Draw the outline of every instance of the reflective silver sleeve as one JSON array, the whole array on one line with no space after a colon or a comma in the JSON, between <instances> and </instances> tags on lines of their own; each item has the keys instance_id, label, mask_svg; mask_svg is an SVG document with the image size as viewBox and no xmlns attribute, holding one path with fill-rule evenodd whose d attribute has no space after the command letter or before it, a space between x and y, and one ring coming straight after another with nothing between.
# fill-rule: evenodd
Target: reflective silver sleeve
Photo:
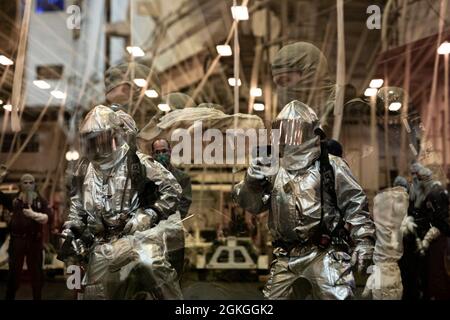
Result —
<instances>
[{"instance_id":1,"label":"reflective silver sleeve","mask_svg":"<svg viewBox=\"0 0 450 320\"><path fill-rule=\"evenodd\" d=\"M154 204L154 208L160 216L159 219L167 219L172 214L176 212L182 193L182 189L174 176L159 163L147 157L141 160L145 166L147 178L154 182L158 189L160 197Z\"/></svg>"},{"instance_id":2,"label":"reflective silver sleeve","mask_svg":"<svg viewBox=\"0 0 450 320\"><path fill-rule=\"evenodd\" d=\"M246 175L245 179L235 186L233 190L233 198L236 203L241 207L251 213L256 214L261 213L269 209L270 197L268 193L267 193L259 180Z\"/></svg>"},{"instance_id":3,"label":"reflective silver sleeve","mask_svg":"<svg viewBox=\"0 0 450 320\"><path fill-rule=\"evenodd\" d=\"M79 194L75 194L77 195L72 196L70 202L70 206L68 218L66 222L64 224L64 228L67 229L74 227L78 229L79 229L83 226L83 222L82 220L84 209Z\"/></svg>"},{"instance_id":4,"label":"reflective silver sleeve","mask_svg":"<svg viewBox=\"0 0 450 320\"><path fill-rule=\"evenodd\" d=\"M335 187L338 206L343 213L345 222L351 225L351 229L350 233L353 241L357 243L366 238L371 238L375 241L375 226L373 220L369 214L367 198L362 188L353 176L348 166L341 158L333 157L332 165L335 172Z\"/></svg>"}]
</instances>

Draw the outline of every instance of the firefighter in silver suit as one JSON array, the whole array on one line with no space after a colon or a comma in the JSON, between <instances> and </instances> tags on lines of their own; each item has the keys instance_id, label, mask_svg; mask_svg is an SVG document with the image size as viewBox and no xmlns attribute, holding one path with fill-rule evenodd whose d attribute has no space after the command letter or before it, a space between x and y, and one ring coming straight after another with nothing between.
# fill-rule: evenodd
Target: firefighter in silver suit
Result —
<instances>
[{"instance_id":1,"label":"firefighter in silver suit","mask_svg":"<svg viewBox=\"0 0 450 320\"><path fill-rule=\"evenodd\" d=\"M131 117L122 111L114 111L108 107L100 105L91 110L82 123L80 129L80 140L84 157L80 162L75 172L71 193L69 218L65 223L62 235L66 240L65 261L75 261L85 267L84 286L84 299L181 299L181 293L174 269L167 260L164 244L167 232L171 232L170 218L176 211L181 193L181 188L172 174L157 162L136 150L134 139L137 132L136 125Z\"/></svg>"},{"instance_id":2,"label":"firefighter in silver suit","mask_svg":"<svg viewBox=\"0 0 450 320\"><path fill-rule=\"evenodd\" d=\"M348 299L353 297L354 285L352 266L356 265L361 272L371 264L375 238L375 226L369 215L366 195L351 173L349 168L342 158L326 155L334 183L329 189L321 178L321 145L316 129L320 128L317 115L311 108L295 99L284 107L273 123L273 129L279 129L280 156L276 166L269 160L259 156L253 158L244 180L234 187L233 195L236 202L251 213L256 214L269 210L269 228L273 237L274 257L271 267L270 276L263 291L266 299L288 299L306 297L303 289L308 288L309 296L315 299Z\"/></svg>"}]
</instances>

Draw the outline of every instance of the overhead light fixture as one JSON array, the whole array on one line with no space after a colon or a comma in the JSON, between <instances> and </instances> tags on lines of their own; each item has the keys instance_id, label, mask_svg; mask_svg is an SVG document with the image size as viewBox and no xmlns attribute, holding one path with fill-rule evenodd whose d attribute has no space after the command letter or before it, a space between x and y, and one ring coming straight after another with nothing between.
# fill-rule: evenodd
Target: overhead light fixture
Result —
<instances>
[{"instance_id":1,"label":"overhead light fixture","mask_svg":"<svg viewBox=\"0 0 450 320\"><path fill-rule=\"evenodd\" d=\"M254 103L253 108L256 111L263 111L265 109L265 105L261 103Z\"/></svg>"},{"instance_id":2,"label":"overhead light fixture","mask_svg":"<svg viewBox=\"0 0 450 320\"><path fill-rule=\"evenodd\" d=\"M79 159L79 155L78 151L74 150L69 150L66 154L65 156L67 161L75 161Z\"/></svg>"},{"instance_id":3,"label":"overhead light fixture","mask_svg":"<svg viewBox=\"0 0 450 320\"><path fill-rule=\"evenodd\" d=\"M388 108L391 111L397 111L402 107L402 103L398 102L394 102L390 103L390 104Z\"/></svg>"},{"instance_id":4,"label":"overhead light fixture","mask_svg":"<svg viewBox=\"0 0 450 320\"><path fill-rule=\"evenodd\" d=\"M57 99L65 99L67 97L66 93L63 92L59 90L53 90L52 92L51 90L51 95Z\"/></svg>"},{"instance_id":5,"label":"overhead light fixture","mask_svg":"<svg viewBox=\"0 0 450 320\"><path fill-rule=\"evenodd\" d=\"M262 89L260 88L252 88L250 91L250 95L254 97L261 97L262 95Z\"/></svg>"},{"instance_id":6,"label":"overhead light fixture","mask_svg":"<svg viewBox=\"0 0 450 320\"><path fill-rule=\"evenodd\" d=\"M33 83L35 86L41 89L46 90L51 88L50 84L43 80L34 80Z\"/></svg>"},{"instance_id":7,"label":"overhead light fixture","mask_svg":"<svg viewBox=\"0 0 450 320\"><path fill-rule=\"evenodd\" d=\"M3 66L13 65L14 63L14 61L10 59L3 55L0 55L0 64L5 65Z\"/></svg>"},{"instance_id":8,"label":"overhead light fixture","mask_svg":"<svg viewBox=\"0 0 450 320\"><path fill-rule=\"evenodd\" d=\"M145 56L145 53L140 47L136 46L127 46L126 49L130 55L131 54L134 57L141 57Z\"/></svg>"},{"instance_id":9,"label":"overhead light fixture","mask_svg":"<svg viewBox=\"0 0 450 320\"><path fill-rule=\"evenodd\" d=\"M4 104L3 109L10 112L12 111L12 105L8 104L6 105L5 106Z\"/></svg>"},{"instance_id":10,"label":"overhead light fixture","mask_svg":"<svg viewBox=\"0 0 450 320\"><path fill-rule=\"evenodd\" d=\"M0 105L2 105L3 104L3 100L0 99Z\"/></svg>"},{"instance_id":11,"label":"overhead light fixture","mask_svg":"<svg viewBox=\"0 0 450 320\"><path fill-rule=\"evenodd\" d=\"M217 51L220 56L231 56L232 54L232 50L230 46L228 45L217 45L216 48Z\"/></svg>"},{"instance_id":12,"label":"overhead light fixture","mask_svg":"<svg viewBox=\"0 0 450 320\"><path fill-rule=\"evenodd\" d=\"M238 20L248 20L249 18L248 8L245 6L232 6L231 9L233 19Z\"/></svg>"},{"instance_id":13,"label":"overhead light fixture","mask_svg":"<svg viewBox=\"0 0 450 320\"><path fill-rule=\"evenodd\" d=\"M141 78L138 78L133 80L136 85L136 86L141 87L145 87L147 85L147 81L146 80Z\"/></svg>"},{"instance_id":14,"label":"overhead light fixture","mask_svg":"<svg viewBox=\"0 0 450 320\"><path fill-rule=\"evenodd\" d=\"M377 95L378 89L374 88L367 88L364 93L365 96L370 97L375 97Z\"/></svg>"},{"instance_id":15,"label":"overhead light fixture","mask_svg":"<svg viewBox=\"0 0 450 320\"><path fill-rule=\"evenodd\" d=\"M79 152L75 150L73 150L72 153L72 159L74 160L78 160L80 156L79 157Z\"/></svg>"},{"instance_id":16,"label":"overhead light fixture","mask_svg":"<svg viewBox=\"0 0 450 320\"><path fill-rule=\"evenodd\" d=\"M442 55L449 54L450 52L450 43L446 41L440 45L437 51L438 53L438 54Z\"/></svg>"},{"instance_id":17,"label":"overhead light fixture","mask_svg":"<svg viewBox=\"0 0 450 320\"><path fill-rule=\"evenodd\" d=\"M235 78L229 78L228 81L229 85L233 87L236 86L236 82ZM242 86L240 85L242 84L240 79L238 79L237 84L238 86Z\"/></svg>"},{"instance_id":18,"label":"overhead light fixture","mask_svg":"<svg viewBox=\"0 0 450 320\"><path fill-rule=\"evenodd\" d=\"M152 89L148 90L146 90L145 93L146 96L150 98L157 98L159 96L157 91Z\"/></svg>"},{"instance_id":19,"label":"overhead light fixture","mask_svg":"<svg viewBox=\"0 0 450 320\"><path fill-rule=\"evenodd\" d=\"M369 87L372 88L381 88L382 84L383 86L384 80L382 79L372 79L370 82Z\"/></svg>"},{"instance_id":20,"label":"overhead light fixture","mask_svg":"<svg viewBox=\"0 0 450 320\"><path fill-rule=\"evenodd\" d=\"M169 105L167 104L158 104L158 108L162 111L165 112L169 112L171 109Z\"/></svg>"}]
</instances>

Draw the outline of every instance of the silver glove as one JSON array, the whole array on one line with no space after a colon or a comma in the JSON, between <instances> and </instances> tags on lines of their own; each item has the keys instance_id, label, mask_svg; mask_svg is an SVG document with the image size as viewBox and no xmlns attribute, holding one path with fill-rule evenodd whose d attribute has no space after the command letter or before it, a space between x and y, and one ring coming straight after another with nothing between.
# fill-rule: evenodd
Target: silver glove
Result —
<instances>
[{"instance_id":1,"label":"silver glove","mask_svg":"<svg viewBox=\"0 0 450 320\"><path fill-rule=\"evenodd\" d=\"M123 234L133 234L137 231L143 231L149 229L154 226L158 219L158 215L154 210L150 209L146 209L143 211L138 211L126 224L123 230Z\"/></svg>"},{"instance_id":2,"label":"silver glove","mask_svg":"<svg viewBox=\"0 0 450 320\"><path fill-rule=\"evenodd\" d=\"M277 173L277 169L273 162L271 158L263 157L255 157L257 158L253 158L247 171L248 175L252 178L254 179L261 180L267 179L271 176L275 175Z\"/></svg>"},{"instance_id":3,"label":"silver glove","mask_svg":"<svg viewBox=\"0 0 450 320\"><path fill-rule=\"evenodd\" d=\"M384 262L369 267L368 271L370 275L367 280L365 288L362 294L362 296L366 298L371 297L375 300L400 300L402 297L403 288L402 283L400 270L396 262Z\"/></svg>"},{"instance_id":4,"label":"silver glove","mask_svg":"<svg viewBox=\"0 0 450 320\"><path fill-rule=\"evenodd\" d=\"M139 257L139 253L137 252L134 244L132 238L128 237L118 239L110 244L112 252L112 259L110 264L108 268L110 272L115 272L120 270L124 266L128 264L133 261L136 261Z\"/></svg>"},{"instance_id":5,"label":"silver glove","mask_svg":"<svg viewBox=\"0 0 450 320\"><path fill-rule=\"evenodd\" d=\"M89 231L93 233L95 235L102 233L104 230L104 226L102 221L100 215L94 215L96 214L92 215L88 215L87 220L87 224Z\"/></svg>"},{"instance_id":6,"label":"silver glove","mask_svg":"<svg viewBox=\"0 0 450 320\"><path fill-rule=\"evenodd\" d=\"M363 240L357 244L352 254L352 259L351 261L352 265L357 266L358 272L365 272L367 269L374 262L372 262L374 250L374 244L372 240L366 239L368 240Z\"/></svg>"}]
</instances>

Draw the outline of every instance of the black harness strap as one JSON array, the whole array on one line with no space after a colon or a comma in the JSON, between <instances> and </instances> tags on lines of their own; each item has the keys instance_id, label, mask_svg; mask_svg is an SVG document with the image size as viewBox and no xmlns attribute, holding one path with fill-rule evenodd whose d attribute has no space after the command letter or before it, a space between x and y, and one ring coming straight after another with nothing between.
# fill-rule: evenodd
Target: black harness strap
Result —
<instances>
[{"instance_id":1,"label":"black harness strap","mask_svg":"<svg viewBox=\"0 0 450 320\"><path fill-rule=\"evenodd\" d=\"M324 133L320 128L315 132L320 138L320 146L321 152L319 160L320 183L321 215L318 231L318 242L324 246L330 245L326 241L331 242L332 238L346 241L348 242L348 236L345 227L344 215L338 205L337 197L335 187L335 177L333 168L330 162L327 143L327 139ZM325 205L324 195L324 191L330 196L333 207L337 210L339 217L338 225L333 230L329 230L325 224L324 220L325 212L324 203Z\"/></svg>"}]
</instances>

